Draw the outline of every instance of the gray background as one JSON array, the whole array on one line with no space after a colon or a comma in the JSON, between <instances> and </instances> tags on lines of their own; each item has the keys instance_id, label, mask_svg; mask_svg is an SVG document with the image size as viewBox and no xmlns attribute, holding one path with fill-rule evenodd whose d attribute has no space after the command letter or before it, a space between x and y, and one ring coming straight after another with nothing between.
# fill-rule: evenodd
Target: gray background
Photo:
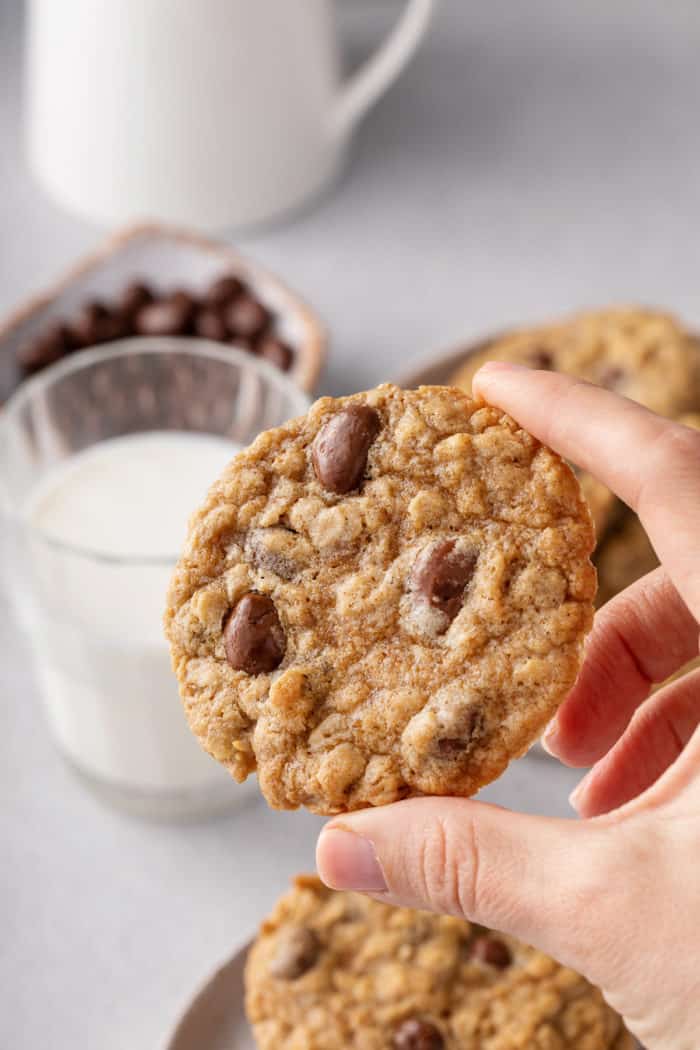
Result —
<instances>
[{"instance_id":1,"label":"gray background","mask_svg":"<svg viewBox=\"0 0 700 1050\"><path fill-rule=\"evenodd\" d=\"M283 228L236 240L245 251L284 277L317 307L330 326L333 346L324 388L341 393L390 377L421 353L510 324L589 304L631 300L669 306L699 325L698 276L700 9L693 0L572 3L559 0L445 0L427 41L407 73L364 123L344 178L317 206ZM10 1048L140 1050L153 1047L195 982L250 932L294 870L311 867L318 821L304 814L280 815L258 804L235 817L187 827L144 824L106 809L84 792L53 751L44 728L25 649L0 606L0 677L4 714L0 739L0 1046ZM0 0L0 308L9 308L94 244L100 232L58 211L34 186L23 168L20 144L20 3ZM532 757L514 766L485 796L523 809L563 813L577 775ZM395 13L395 3L344 2L341 21L350 64L366 53Z\"/></svg>"}]
</instances>

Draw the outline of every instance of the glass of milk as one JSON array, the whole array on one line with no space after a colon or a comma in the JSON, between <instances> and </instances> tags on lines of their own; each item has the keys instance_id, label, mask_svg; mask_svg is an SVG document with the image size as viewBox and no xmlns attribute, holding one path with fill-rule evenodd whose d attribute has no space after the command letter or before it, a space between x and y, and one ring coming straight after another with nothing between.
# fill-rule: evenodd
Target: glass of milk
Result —
<instances>
[{"instance_id":1,"label":"glass of milk","mask_svg":"<svg viewBox=\"0 0 700 1050\"><path fill-rule=\"evenodd\" d=\"M260 431L306 411L308 398L267 362L237 350L194 339L130 339L72 356L24 383L0 413L0 531L4 570L19 618L28 633L50 728L63 755L90 786L109 800L140 814L174 818L201 815L233 807L257 790L254 780L238 786L200 747L186 724L161 627L167 584L184 539L187 519L230 458Z\"/></svg>"}]
</instances>

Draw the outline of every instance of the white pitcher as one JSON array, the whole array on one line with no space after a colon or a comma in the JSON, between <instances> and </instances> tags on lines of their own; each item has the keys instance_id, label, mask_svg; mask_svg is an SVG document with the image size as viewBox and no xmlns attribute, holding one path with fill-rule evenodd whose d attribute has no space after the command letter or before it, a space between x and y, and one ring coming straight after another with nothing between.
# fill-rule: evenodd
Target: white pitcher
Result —
<instances>
[{"instance_id":1,"label":"white pitcher","mask_svg":"<svg viewBox=\"0 0 700 1050\"><path fill-rule=\"evenodd\" d=\"M408 62L426 29L436 0L410 0L386 42L348 82L341 84L332 0L29 0L27 43L27 127L30 164L39 179L61 204L91 219L110 224L138 218L155 218L207 227L238 227L264 222L294 208L319 190L337 169L354 126Z\"/></svg>"}]
</instances>

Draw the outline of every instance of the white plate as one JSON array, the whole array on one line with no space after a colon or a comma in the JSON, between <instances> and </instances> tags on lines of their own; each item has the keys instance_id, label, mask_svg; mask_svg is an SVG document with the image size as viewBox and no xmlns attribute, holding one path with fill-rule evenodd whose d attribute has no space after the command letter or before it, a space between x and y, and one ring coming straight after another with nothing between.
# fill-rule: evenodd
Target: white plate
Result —
<instances>
[{"instance_id":1,"label":"white plate","mask_svg":"<svg viewBox=\"0 0 700 1050\"><path fill-rule=\"evenodd\" d=\"M209 977L181 1016L174 1029L164 1042L163 1050L256 1050L256 1045L245 1017L243 975L249 944L246 944L227 962Z\"/></svg>"}]
</instances>

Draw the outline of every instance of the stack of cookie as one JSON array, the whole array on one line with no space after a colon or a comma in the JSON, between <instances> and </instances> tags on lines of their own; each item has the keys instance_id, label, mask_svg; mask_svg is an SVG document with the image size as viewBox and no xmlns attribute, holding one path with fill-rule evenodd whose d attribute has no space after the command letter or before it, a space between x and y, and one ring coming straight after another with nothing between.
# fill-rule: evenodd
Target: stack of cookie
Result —
<instances>
[{"instance_id":1,"label":"stack of cookie","mask_svg":"<svg viewBox=\"0 0 700 1050\"><path fill-rule=\"evenodd\" d=\"M465 361L452 378L455 385L469 392L474 374L485 361L493 359L510 361L535 368L560 371L614 391L637 401L657 413L691 425L700 426L700 340L669 314L644 309L620 308L579 314L561 322L509 332L487 343ZM595 559L599 576L598 602L599 606L659 564L639 518L598 481L582 471L580 480L595 520L598 542Z\"/></svg>"},{"instance_id":2,"label":"stack of cookie","mask_svg":"<svg viewBox=\"0 0 700 1050\"><path fill-rule=\"evenodd\" d=\"M314 877L300 877L263 925L248 958L246 973L246 1008L260 1050L340 1050L354 1046L366 1050L598 1050L630 1050L635 1044L618 1015L608 1006L599 991L578 974L514 939L455 918L387 906L358 894L329 891Z\"/></svg>"}]
</instances>

